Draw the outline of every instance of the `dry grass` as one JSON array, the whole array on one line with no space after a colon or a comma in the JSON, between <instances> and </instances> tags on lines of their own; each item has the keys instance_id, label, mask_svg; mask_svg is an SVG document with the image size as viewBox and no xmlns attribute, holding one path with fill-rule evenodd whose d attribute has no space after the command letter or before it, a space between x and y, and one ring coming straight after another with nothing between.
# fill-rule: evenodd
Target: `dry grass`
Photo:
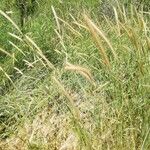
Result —
<instances>
[{"instance_id":1,"label":"dry grass","mask_svg":"<svg viewBox=\"0 0 150 150\"><path fill-rule=\"evenodd\" d=\"M0 141L0 148L3 150L55 150L77 150L81 149L86 150L125 150L129 149L134 150L147 150L150 148L149 141L150 136L149 121L149 68L149 51L150 47L149 28L142 12L138 12L131 7L131 14L126 13L124 8L118 2L114 9L116 22L114 22L105 17L106 23L101 25L101 29L84 13L84 20L82 17L76 18L70 15L73 21L69 23L60 18L53 6L51 6L55 21L53 28L56 38L53 42L57 43L53 51L57 51L62 61L59 65L54 66L47 56L44 54L43 49L38 46L35 41L26 34L23 34L19 28L10 17L0 10L0 12L19 32L19 36L13 33L9 33L13 38L21 43L22 47L10 42L13 48L23 55L28 55L21 49L25 47L32 52L34 59L30 60L22 59L23 63L28 67L23 70L13 64L13 69L21 76L15 80L11 79L10 75L0 66L0 70L16 88L12 88L12 90L0 98L1 111L0 114L4 119L0 125L0 132L3 132ZM14 59L14 55L4 50L0 50L4 53L8 55L10 59ZM106 67L102 67L100 58ZM66 64L63 66L65 60Z\"/></svg>"}]
</instances>

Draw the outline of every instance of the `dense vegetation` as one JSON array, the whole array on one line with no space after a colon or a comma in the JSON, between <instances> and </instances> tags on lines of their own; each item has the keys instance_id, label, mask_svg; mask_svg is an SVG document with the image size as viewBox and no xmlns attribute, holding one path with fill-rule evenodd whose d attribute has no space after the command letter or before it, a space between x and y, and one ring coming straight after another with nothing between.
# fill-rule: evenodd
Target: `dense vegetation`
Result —
<instances>
[{"instance_id":1,"label":"dense vegetation","mask_svg":"<svg viewBox=\"0 0 150 150\"><path fill-rule=\"evenodd\" d=\"M149 0L121 0L119 1L107 0L30 0L0 0L0 107L0 149L5 150L10 150L15 149L28 150L76 150L80 149L91 150L101 150L105 149L124 150L130 149L137 150L146 150L150 149L150 66L150 14L149 10L150 6Z\"/></svg>"}]
</instances>

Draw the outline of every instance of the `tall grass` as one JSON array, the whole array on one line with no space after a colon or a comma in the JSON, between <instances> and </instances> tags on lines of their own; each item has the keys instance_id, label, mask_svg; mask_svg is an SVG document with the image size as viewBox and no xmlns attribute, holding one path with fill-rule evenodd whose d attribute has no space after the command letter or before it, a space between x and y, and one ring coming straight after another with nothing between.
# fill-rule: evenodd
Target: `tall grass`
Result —
<instances>
[{"instance_id":1,"label":"tall grass","mask_svg":"<svg viewBox=\"0 0 150 150\"><path fill-rule=\"evenodd\" d=\"M40 43L33 34L27 32L23 32L13 20L4 12L0 11L1 15L12 25L15 31L8 34L16 41L8 40L11 45L16 51L10 52L0 47L0 51L6 55L7 60L0 67L0 84L7 89L11 88L0 97L0 148L9 150L10 149L54 149L67 150L71 149L76 150L80 149L91 150L119 149L124 150L129 149L138 150L148 150L150 146L149 142L150 138L150 111L149 106L150 71L149 52L150 46L148 16L143 11L137 10L131 5L130 11L126 13L126 8L118 3L112 9L114 12L114 20L104 16L104 20L100 22L96 13L93 14L86 10L83 15L82 10L73 15L69 11L65 12L66 16L61 15L59 8L66 7L58 3L58 8L54 5L50 7L53 17L53 21L49 25L47 20L37 31L42 29L51 33L43 32L45 43ZM43 49L45 44L54 43L51 50L47 45L48 50ZM38 23L33 21L30 32L32 32ZM53 57L58 60L58 64L53 63L50 59ZM57 53L51 56L45 52L53 50L50 54ZM10 87L12 83L15 87ZM6 86L7 81L10 85ZM11 62L14 62L12 66Z\"/></svg>"}]
</instances>

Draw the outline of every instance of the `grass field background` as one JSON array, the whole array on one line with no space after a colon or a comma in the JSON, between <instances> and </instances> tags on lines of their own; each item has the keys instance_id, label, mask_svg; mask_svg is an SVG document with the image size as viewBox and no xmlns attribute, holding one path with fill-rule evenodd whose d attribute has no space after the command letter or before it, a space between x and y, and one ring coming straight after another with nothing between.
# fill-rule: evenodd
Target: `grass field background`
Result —
<instances>
[{"instance_id":1,"label":"grass field background","mask_svg":"<svg viewBox=\"0 0 150 150\"><path fill-rule=\"evenodd\" d=\"M150 150L150 44L150 22L149 1L132 1L122 0L118 1L80 0L76 1L72 0L59 1L45 0L37 0L32 6L32 0L29 0L26 6L27 10L24 19L21 15L21 10L16 1L2 0L0 3L0 149L5 150L69 150L76 150L80 149L87 150Z\"/></svg>"}]
</instances>

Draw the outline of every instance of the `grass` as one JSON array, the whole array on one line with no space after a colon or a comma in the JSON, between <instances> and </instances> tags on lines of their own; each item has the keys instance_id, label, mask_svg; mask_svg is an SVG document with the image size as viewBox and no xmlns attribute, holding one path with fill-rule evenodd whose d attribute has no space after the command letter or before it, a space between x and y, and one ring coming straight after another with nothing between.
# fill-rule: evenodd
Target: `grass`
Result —
<instances>
[{"instance_id":1,"label":"grass","mask_svg":"<svg viewBox=\"0 0 150 150\"><path fill-rule=\"evenodd\" d=\"M86 4L83 0L78 4L72 1L67 1L63 3L45 1L45 4L40 1L39 10L31 20L29 19L23 30L19 26L17 17L13 16L11 17L3 11L0 11L2 28L4 27L3 23L7 22L9 28L1 31L5 37L1 37L5 45L0 45L0 54L4 55L0 61L0 106L0 149L43 150L55 149L64 150L76 150L80 149L91 150L101 150L105 149L124 150L128 149L139 150L146 150L150 149L149 139L150 141L150 92L150 61L149 57L150 53L149 22L149 12L146 13L141 10L136 10L132 5L126 8L118 3L112 9L114 12L114 18L109 18L106 15L99 17L98 12L98 1L93 2L89 0ZM85 4L85 8L80 8L79 4ZM11 31L7 31L10 27Z\"/></svg>"}]
</instances>

